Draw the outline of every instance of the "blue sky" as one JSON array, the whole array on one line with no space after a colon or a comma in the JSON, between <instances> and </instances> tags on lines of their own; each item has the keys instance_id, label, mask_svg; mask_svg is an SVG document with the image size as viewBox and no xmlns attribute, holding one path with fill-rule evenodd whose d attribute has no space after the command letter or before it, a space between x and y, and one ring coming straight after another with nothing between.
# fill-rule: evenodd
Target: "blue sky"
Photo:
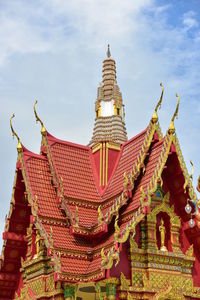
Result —
<instances>
[{"instance_id":1,"label":"blue sky","mask_svg":"<svg viewBox=\"0 0 200 300\"><path fill-rule=\"evenodd\" d=\"M40 126L35 123L33 112L34 99L38 99L38 112L50 133L62 139L84 144L88 143L92 134L94 119L94 104L96 97L98 83L101 81L102 61L105 57L107 44L111 44L111 54L116 59L118 81L124 100L126 111L126 123L129 139L147 126L160 95L160 80L165 88L164 98L162 108L159 112L159 120L164 134L167 129L176 106L175 92L179 92L180 100L179 118L175 122L176 130L188 169L191 170L189 160L193 160L195 168L194 186L200 173L200 153L199 149L200 133L200 1L189 0L179 1L127 0L73 0L69 1L57 0L36 0L32 1L14 0L0 1L0 133L1 142L0 153L1 167L0 234L3 232L5 215L8 211L11 197L15 166L17 156L16 143L12 138L9 126L9 117L15 112L14 126L20 137L23 144L30 150L38 153L40 148Z\"/></svg>"}]
</instances>

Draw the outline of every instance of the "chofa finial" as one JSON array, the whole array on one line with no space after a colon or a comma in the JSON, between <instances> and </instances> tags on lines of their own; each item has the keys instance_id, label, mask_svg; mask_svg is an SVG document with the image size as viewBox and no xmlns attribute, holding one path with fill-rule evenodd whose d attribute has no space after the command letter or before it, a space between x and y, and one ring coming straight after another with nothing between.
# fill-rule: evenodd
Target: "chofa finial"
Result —
<instances>
[{"instance_id":1,"label":"chofa finial","mask_svg":"<svg viewBox=\"0 0 200 300\"><path fill-rule=\"evenodd\" d=\"M111 57L110 46L108 43L107 56L109 59Z\"/></svg>"},{"instance_id":2,"label":"chofa finial","mask_svg":"<svg viewBox=\"0 0 200 300\"><path fill-rule=\"evenodd\" d=\"M36 99L34 105L33 109L34 107L34 112L36 120L37 123L39 121L41 125L41 134L44 135L46 134L46 130L44 126L44 124L39 117L36 111L36 107L35 109L37 102L37 100Z\"/></svg>"},{"instance_id":3,"label":"chofa finial","mask_svg":"<svg viewBox=\"0 0 200 300\"><path fill-rule=\"evenodd\" d=\"M12 125L12 120L15 116L14 112L10 118L10 126L12 133L13 138L16 137L18 142L17 146L17 150L19 154L22 150L22 147L19 136L18 135L15 131Z\"/></svg>"},{"instance_id":4,"label":"chofa finial","mask_svg":"<svg viewBox=\"0 0 200 300\"><path fill-rule=\"evenodd\" d=\"M198 179L197 188L198 192L200 192L200 175Z\"/></svg>"},{"instance_id":5,"label":"chofa finial","mask_svg":"<svg viewBox=\"0 0 200 300\"><path fill-rule=\"evenodd\" d=\"M164 92L164 88L162 83L161 81L160 85L162 89L161 95L159 100L156 106L154 113L152 117L152 122L155 123L158 121L158 116L157 114L158 108L161 108L162 101Z\"/></svg>"},{"instance_id":6,"label":"chofa finial","mask_svg":"<svg viewBox=\"0 0 200 300\"><path fill-rule=\"evenodd\" d=\"M174 134L175 130L174 121L176 116L176 118L178 118L179 104L179 97L177 93L176 94L177 100L177 104L176 109L171 120L171 121L168 132L171 134Z\"/></svg>"},{"instance_id":7,"label":"chofa finial","mask_svg":"<svg viewBox=\"0 0 200 300\"><path fill-rule=\"evenodd\" d=\"M193 180L194 168L193 162L190 160L190 163L192 167L191 176L190 174L190 179Z\"/></svg>"},{"instance_id":8,"label":"chofa finial","mask_svg":"<svg viewBox=\"0 0 200 300\"><path fill-rule=\"evenodd\" d=\"M177 93L176 92L177 101L177 105L176 109L172 118L172 122L174 122L175 117L178 118L179 104L179 97Z\"/></svg>"}]
</instances>

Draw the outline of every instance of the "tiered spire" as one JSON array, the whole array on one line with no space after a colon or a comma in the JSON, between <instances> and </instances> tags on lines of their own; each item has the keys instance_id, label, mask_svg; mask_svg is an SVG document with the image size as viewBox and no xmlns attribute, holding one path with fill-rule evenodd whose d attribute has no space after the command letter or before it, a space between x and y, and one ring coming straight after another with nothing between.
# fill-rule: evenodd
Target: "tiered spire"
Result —
<instances>
[{"instance_id":1,"label":"tiered spire","mask_svg":"<svg viewBox=\"0 0 200 300\"><path fill-rule=\"evenodd\" d=\"M107 141L112 142L119 144L123 143L127 140L127 136L126 131L124 119L125 118L124 107L122 97L116 78L116 67L115 60L111 56L110 48L108 44L107 57L103 62L102 81L98 87L97 98L95 105L96 117L93 135L92 139L90 142L90 146L93 146L98 143Z\"/></svg>"}]
</instances>

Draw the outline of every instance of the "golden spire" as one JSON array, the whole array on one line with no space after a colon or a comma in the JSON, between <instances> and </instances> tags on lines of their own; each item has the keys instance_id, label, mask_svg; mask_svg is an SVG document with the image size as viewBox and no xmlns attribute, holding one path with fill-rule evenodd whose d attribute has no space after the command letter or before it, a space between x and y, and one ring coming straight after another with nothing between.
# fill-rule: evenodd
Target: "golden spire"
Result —
<instances>
[{"instance_id":1,"label":"golden spire","mask_svg":"<svg viewBox=\"0 0 200 300\"><path fill-rule=\"evenodd\" d=\"M44 136L46 134L46 130L44 126L44 124L39 117L36 111L36 108L35 107L37 103L37 100L36 99L34 105L33 109L34 107L34 112L36 120L37 123L39 121L41 125L41 134Z\"/></svg>"},{"instance_id":2,"label":"golden spire","mask_svg":"<svg viewBox=\"0 0 200 300\"><path fill-rule=\"evenodd\" d=\"M171 121L168 132L171 134L174 134L175 130L174 121L176 116L176 118L178 118L179 104L179 97L177 93L176 94L177 100L177 104L176 109L171 120Z\"/></svg>"},{"instance_id":3,"label":"golden spire","mask_svg":"<svg viewBox=\"0 0 200 300\"><path fill-rule=\"evenodd\" d=\"M13 128L12 124L12 120L15 116L15 114L13 113L10 119L10 126L12 133L13 139L15 135L15 137L16 137L18 142L17 147L17 149L18 153L22 152L22 147L19 136L18 135Z\"/></svg>"},{"instance_id":4,"label":"golden spire","mask_svg":"<svg viewBox=\"0 0 200 300\"><path fill-rule=\"evenodd\" d=\"M107 56L109 59L111 57L110 46L108 43Z\"/></svg>"},{"instance_id":5,"label":"golden spire","mask_svg":"<svg viewBox=\"0 0 200 300\"><path fill-rule=\"evenodd\" d=\"M152 122L155 123L158 121L158 117L157 112L159 107L161 108L162 101L164 92L164 88L162 83L161 81L160 85L162 89L161 95L159 100L156 106L154 113L152 117Z\"/></svg>"}]
</instances>

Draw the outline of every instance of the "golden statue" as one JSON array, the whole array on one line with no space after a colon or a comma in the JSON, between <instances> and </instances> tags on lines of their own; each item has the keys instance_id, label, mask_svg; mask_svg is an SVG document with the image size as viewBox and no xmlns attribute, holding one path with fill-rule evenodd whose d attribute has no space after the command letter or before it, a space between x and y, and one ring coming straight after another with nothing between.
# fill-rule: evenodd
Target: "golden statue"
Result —
<instances>
[{"instance_id":1,"label":"golden statue","mask_svg":"<svg viewBox=\"0 0 200 300\"><path fill-rule=\"evenodd\" d=\"M161 246L160 250L163 251L167 251L167 248L165 246L165 236L166 230L165 228L163 219L161 219L161 222L159 228L160 235L161 241Z\"/></svg>"}]
</instances>

